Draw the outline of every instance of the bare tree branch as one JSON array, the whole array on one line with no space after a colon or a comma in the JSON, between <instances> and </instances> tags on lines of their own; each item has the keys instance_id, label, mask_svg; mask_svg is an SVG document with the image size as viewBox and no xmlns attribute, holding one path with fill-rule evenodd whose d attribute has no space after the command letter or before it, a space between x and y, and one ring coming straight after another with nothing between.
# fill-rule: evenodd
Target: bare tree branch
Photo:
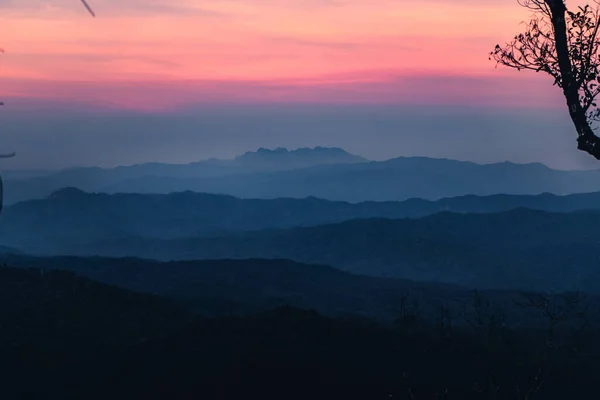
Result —
<instances>
[{"instance_id":1,"label":"bare tree branch","mask_svg":"<svg viewBox=\"0 0 600 400\"><path fill-rule=\"evenodd\" d=\"M96 16L94 12L91 7L90 7L86 1L87 0L81 0L81 1L91 15L94 17Z\"/></svg>"},{"instance_id":2,"label":"bare tree branch","mask_svg":"<svg viewBox=\"0 0 600 400\"><path fill-rule=\"evenodd\" d=\"M497 45L489 56L500 65L519 70L529 70L546 73L553 78L554 84L561 88L567 104L570 117L576 129L578 148L600 160L600 138L595 135L592 124L600 120L600 111L595 101L600 92L600 59L598 52L600 45L599 33L600 27L600 1L594 0L595 7L588 5L578 8L576 12L569 11L563 0L517 0L521 6L533 11L530 22L526 24L525 32L517 35L508 43L503 46Z\"/></svg>"}]
</instances>

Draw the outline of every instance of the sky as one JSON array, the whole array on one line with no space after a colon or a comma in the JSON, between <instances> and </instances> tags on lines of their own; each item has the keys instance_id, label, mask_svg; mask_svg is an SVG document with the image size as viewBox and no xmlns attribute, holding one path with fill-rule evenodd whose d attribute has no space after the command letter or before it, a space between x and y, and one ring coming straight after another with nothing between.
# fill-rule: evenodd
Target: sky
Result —
<instances>
[{"instance_id":1,"label":"sky","mask_svg":"<svg viewBox=\"0 0 600 400\"><path fill-rule=\"evenodd\" d=\"M5 52L0 57L0 97L6 104L0 112L0 151L17 151L17 158L2 161L2 168L58 168L76 165L112 166L150 161L188 162L211 157L227 158L260 147L338 146L374 160L413 155L462 159L485 163L508 160L518 162L540 161L557 168L597 168L595 161L575 149L575 136L561 94L547 76L498 68L487 58L496 43L503 43L521 30L520 22L528 19L530 13L512 0L97 0L88 0L98 18L92 18L78 0L0 0L0 39ZM584 2L568 1L570 7Z\"/></svg>"}]
</instances>

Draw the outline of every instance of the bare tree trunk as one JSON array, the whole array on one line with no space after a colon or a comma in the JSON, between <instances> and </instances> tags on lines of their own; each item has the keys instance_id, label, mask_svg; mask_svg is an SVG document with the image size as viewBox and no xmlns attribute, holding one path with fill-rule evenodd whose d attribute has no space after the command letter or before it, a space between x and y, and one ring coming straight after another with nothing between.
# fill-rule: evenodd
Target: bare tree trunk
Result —
<instances>
[{"instance_id":1,"label":"bare tree trunk","mask_svg":"<svg viewBox=\"0 0 600 400\"><path fill-rule=\"evenodd\" d=\"M578 149L586 152L600 161L600 139L596 136L589 123L585 111L580 103L579 94L579 86L575 79L574 73L570 59L565 14L567 10L563 0L545 0L551 11L551 20L554 30L554 35L559 66L561 75L563 92L568 106L570 116L578 134Z\"/></svg>"}]
</instances>

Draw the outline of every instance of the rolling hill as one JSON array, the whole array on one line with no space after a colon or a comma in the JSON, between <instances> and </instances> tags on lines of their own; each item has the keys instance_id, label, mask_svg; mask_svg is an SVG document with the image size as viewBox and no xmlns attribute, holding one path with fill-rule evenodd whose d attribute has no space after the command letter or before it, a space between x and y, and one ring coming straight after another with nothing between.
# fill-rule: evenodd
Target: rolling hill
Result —
<instances>
[{"instance_id":1,"label":"rolling hill","mask_svg":"<svg viewBox=\"0 0 600 400\"><path fill-rule=\"evenodd\" d=\"M125 257L130 256L162 260L181 260L239 258L283 258L305 263L330 265L348 272L367 275L449 283L482 289L491 288L550 290L578 289L600 293L600 240L598 236L600 221L600 211L586 211L567 213L550 213L538 210L516 209L508 212L484 214L461 214L445 212L418 219L363 219L310 227L224 233L176 239L162 239L127 235L119 236L110 235L103 239L86 237L41 235L17 244L18 236L5 235L2 243L9 247L16 247L29 254Z\"/></svg>"},{"instance_id":2,"label":"rolling hill","mask_svg":"<svg viewBox=\"0 0 600 400\"><path fill-rule=\"evenodd\" d=\"M0 268L0 324L0 370L3 377L2 396L13 399L181 399L237 399L249 396L264 399L280 399L283 388L294 388L288 399L325 398L365 399L408 398L406 392L430 399L442 391L448 399L486 399L488 393L475 390L492 380L503 384L493 391L511 399L516 388L530 387L542 361L546 367L540 394L544 399L560 399L573 395L580 398L594 389L598 364L597 321L592 329L578 336L577 345L586 351L576 357L561 354L550 363L543 355L545 330L513 326L510 330L498 325L489 335L450 318L452 329L444 330L438 323L416 318L401 318L394 325L356 317L329 317L312 310L282 307L248 316L193 317L174 308L171 301L115 288L63 271L52 270L53 266L79 264L84 271L118 277L125 283L129 277L138 284L158 278L153 285L171 293L186 286L185 276L208 286L210 280L240 288L260 287L252 283L252 278L263 269L261 279L294 269L307 271L304 281L298 288L316 287L328 280L319 278L319 269L326 276L337 273L331 269L262 261L159 264L140 260L95 260L61 259L35 261L42 269ZM353 286L366 287L355 278L348 277L345 296L352 292ZM316 297L305 291L296 293L284 284L279 286L289 293ZM573 342L560 340L559 349L570 349ZM377 281L372 290L382 286L391 292L392 287ZM556 331L573 334L567 325ZM316 291L325 294L326 286Z\"/></svg>"},{"instance_id":3,"label":"rolling hill","mask_svg":"<svg viewBox=\"0 0 600 400\"><path fill-rule=\"evenodd\" d=\"M73 188L63 188L45 199L25 201L6 208L0 218L0 243L10 242L13 247L29 247L30 243L48 239L52 241L78 241L83 237L89 240L103 240L122 237L142 237L168 239L180 239L198 236L226 235L230 232L315 226L342 222L354 219L382 218L389 219L418 218L441 212L470 213L491 213L523 208L553 212L567 212L600 209L600 192L595 193L560 196L545 194L530 196L522 195L465 196L434 201L418 199L412 199L401 202L368 202L358 203L336 202L314 198L294 199L241 199L230 196L188 192L165 194L92 194Z\"/></svg>"},{"instance_id":4,"label":"rolling hill","mask_svg":"<svg viewBox=\"0 0 600 400\"><path fill-rule=\"evenodd\" d=\"M346 273L328 266L301 264L286 260L205 260L170 262L161 262L132 258L115 259L107 258L58 257L42 258L3 256L2 260L12 266L42 270L65 270L100 282L136 292L145 293L177 299L200 314L213 316L251 313L281 306L290 306L318 310L323 313L334 316L353 315L390 320L398 317L398 311L403 296L410 296L411 300L420 299L423 314L433 315L438 304L457 305L457 301L468 303L472 294L470 290L449 285L426 284L403 280L367 277Z\"/></svg>"},{"instance_id":5,"label":"rolling hill","mask_svg":"<svg viewBox=\"0 0 600 400\"><path fill-rule=\"evenodd\" d=\"M352 274L324 265L313 265L278 259L272 260L260 259L234 260L228 259L163 262L133 258L71 257L66 256L46 258L15 256L5 256L0 259L11 266L45 271L58 270L68 271L95 281L139 293L145 293L177 301L181 305L203 316L246 315L279 307L292 307L317 310L325 315L336 317L348 316L377 319L387 322L394 321L405 313L412 312L425 320L432 322L437 318L440 305L447 307L457 316L456 325L464 325L465 321L458 317L473 304L473 289L453 285L421 282L400 279L372 277ZM489 302L491 312L504 311L511 326L544 327L544 317L536 310L519 307L514 304L523 298L519 291L490 290L480 292L484 300ZM595 307L600 307L600 296L590 294L587 300ZM590 314L591 322L600 322L600 314Z\"/></svg>"},{"instance_id":6,"label":"rolling hill","mask_svg":"<svg viewBox=\"0 0 600 400\"><path fill-rule=\"evenodd\" d=\"M207 161L184 165L147 164L109 169L93 168L79 168L66 170L44 176L27 179L6 179L6 204L30 199L43 198L64 187L76 187L85 191L115 193L165 193L189 191L231 195L244 198L316 197L326 199L352 202L371 201L401 201L411 198L436 199L468 195L521 194L533 195L542 193L567 194L600 191L600 170L565 171L553 170L539 163L527 164L501 163L481 165L469 162L419 157L402 157L384 161L366 161L351 155L338 156L343 150L328 149L332 158L308 156L321 151L313 149L300 156L293 152L283 151L284 156L266 156L279 160L273 165L272 161L256 162L255 158L261 160L266 157L258 152L243 156L246 161ZM278 154L278 150L270 150L268 154ZM271 167L254 167L265 163ZM297 158L306 160L298 163Z\"/></svg>"},{"instance_id":7,"label":"rolling hill","mask_svg":"<svg viewBox=\"0 0 600 400\"><path fill-rule=\"evenodd\" d=\"M0 370L3 375L2 395L8 398L27 398L7 392L7 386L14 386L22 393L24 389L41 388L28 381L33 374L41 370L63 367L79 360L94 359L105 352L139 344L147 340L157 339L182 328L189 320L189 314L171 301L147 294L139 294L97 282L64 270L44 269L27 269L2 266L0 270L0 327Z\"/></svg>"},{"instance_id":8,"label":"rolling hill","mask_svg":"<svg viewBox=\"0 0 600 400\"><path fill-rule=\"evenodd\" d=\"M161 193L180 179L196 181L216 179L226 176L237 176L242 179L249 175L337 164L342 165L369 161L357 155L350 154L339 148L314 147L291 150L280 148L272 150L261 148L254 152L248 152L229 160L212 159L185 164L148 163L110 168L88 167L76 167L53 172L49 171L37 173L28 171L9 171L6 175L6 203L9 204L28 199L42 198L63 187L74 187L91 191L104 191L113 186L124 185L133 180L155 179L167 181L167 186L155 187Z\"/></svg>"}]
</instances>

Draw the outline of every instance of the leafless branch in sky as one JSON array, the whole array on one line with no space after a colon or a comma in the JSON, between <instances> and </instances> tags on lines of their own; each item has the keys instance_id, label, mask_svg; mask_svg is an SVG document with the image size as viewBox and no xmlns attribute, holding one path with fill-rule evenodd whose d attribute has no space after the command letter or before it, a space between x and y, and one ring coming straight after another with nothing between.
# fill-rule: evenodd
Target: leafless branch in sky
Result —
<instances>
[{"instance_id":1,"label":"leafless branch in sky","mask_svg":"<svg viewBox=\"0 0 600 400\"><path fill-rule=\"evenodd\" d=\"M95 13L94 12L87 2L85 1L87 0L81 0L81 1L86 8L93 17L95 17Z\"/></svg>"}]
</instances>

